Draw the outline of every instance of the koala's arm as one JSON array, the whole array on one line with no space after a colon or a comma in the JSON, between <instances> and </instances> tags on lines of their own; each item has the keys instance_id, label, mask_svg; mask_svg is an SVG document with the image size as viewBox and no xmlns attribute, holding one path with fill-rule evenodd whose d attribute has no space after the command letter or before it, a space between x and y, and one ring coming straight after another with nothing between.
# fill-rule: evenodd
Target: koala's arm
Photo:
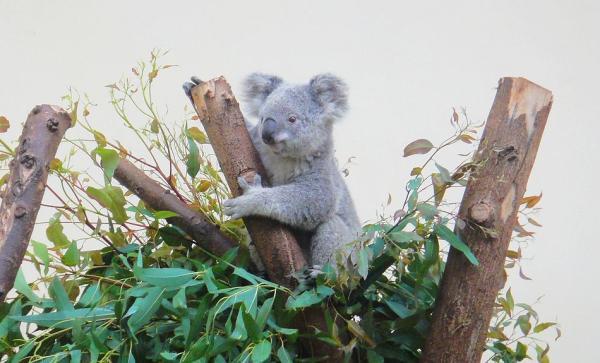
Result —
<instances>
[{"instance_id":1,"label":"koala's arm","mask_svg":"<svg viewBox=\"0 0 600 363\"><path fill-rule=\"evenodd\" d=\"M225 213L235 218L239 218L247 216L261 216L273 219L296 228L307 230L312 230L328 219L334 213L335 205L335 196L332 182L326 178L307 178L288 184L267 188L260 187L260 179L256 182L241 187L245 190L243 195L225 202Z\"/></svg>"}]
</instances>

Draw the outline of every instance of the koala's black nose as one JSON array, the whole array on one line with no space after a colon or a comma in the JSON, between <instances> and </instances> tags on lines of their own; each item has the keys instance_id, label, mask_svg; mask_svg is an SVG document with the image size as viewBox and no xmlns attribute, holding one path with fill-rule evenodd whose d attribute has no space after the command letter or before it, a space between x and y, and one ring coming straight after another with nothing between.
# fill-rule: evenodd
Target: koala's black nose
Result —
<instances>
[{"instance_id":1,"label":"koala's black nose","mask_svg":"<svg viewBox=\"0 0 600 363\"><path fill-rule=\"evenodd\" d=\"M274 135L276 131L277 125L275 120L271 118L267 118L263 123L262 128L262 138L263 142L269 145L275 144Z\"/></svg>"}]
</instances>

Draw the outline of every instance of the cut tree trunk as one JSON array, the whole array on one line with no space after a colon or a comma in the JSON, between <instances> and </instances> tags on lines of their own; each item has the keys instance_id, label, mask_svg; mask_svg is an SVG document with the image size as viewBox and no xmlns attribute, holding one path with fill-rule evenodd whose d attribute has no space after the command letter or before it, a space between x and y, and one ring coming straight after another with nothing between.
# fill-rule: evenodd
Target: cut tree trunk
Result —
<instances>
[{"instance_id":1,"label":"cut tree trunk","mask_svg":"<svg viewBox=\"0 0 600 363\"><path fill-rule=\"evenodd\" d=\"M199 85L193 89L192 94L196 109L233 195L238 197L242 192L237 180L240 176L252 181L256 173L262 176L263 183L266 183L266 174L259 156L253 145L237 101L234 96L228 83L222 76ZM257 217L243 218L247 228L271 280L289 287L293 286L294 280L291 275L303 268L306 264L303 254L292 233L282 225L274 221Z\"/></svg>"},{"instance_id":2,"label":"cut tree trunk","mask_svg":"<svg viewBox=\"0 0 600 363\"><path fill-rule=\"evenodd\" d=\"M472 265L461 252L451 248L437 298L429 333L422 356L421 362L467 363L480 362L497 293L505 283L504 263L520 203L523 196L552 103L551 92L523 78L504 78L499 81L497 93L486 124L478 150L473 161L477 168L469 179L458 215L462 228L457 227L455 231L469 246L479 261L479 266Z\"/></svg>"},{"instance_id":3,"label":"cut tree trunk","mask_svg":"<svg viewBox=\"0 0 600 363\"><path fill-rule=\"evenodd\" d=\"M25 255L44 193L49 170L50 163L54 158L59 145L66 131L71 125L71 118L61 107L49 105L37 105L29 114L23 129L16 152L16 156L10 163L10 175L7 188L2 198L2 203L0 207L0 301L4 301L9 291L13 286L16 275Z\"/></svg>"},{"instance_id":4,"label":"cut tree trunk","mask_svg":"<svg viewBox=\"0 0 600 363\"><path fill-rule=\"evenodd\" d=\"M228 83L223 76L203 83L193 88L192 93L195 108L207 134L228 184L234 196L239 196L242 192L236 179L241 176L250 182L257 173L262 176L263 184L266 184L266 174L259 156L250 138L243 115ZM294 236L284 225L272 220L256 217L244 218L245 224L271 280L288 287L294 287L295 281L292 275L306 266L306 260ZM303 340L304 350L313 357L325 357L328 362L341 361L343 356L341 350L314 339ZM321 310L316 308L305 310L299 321L300 329L306 334L314 333L314 327L326 332L327 327Z\"/></svg>"},{"instance_id":5,"label":"cut tree trunk","mask_svg":"<svg viewBox=\"0 0 600 363\"><path fill-rule=\"evenodd\" d=\"M145 174L145 173L127 160L121 159L114 173L114 177L121 184L136 195L149 206L155 210L166 210L178 213L177 217L168 218L168 221L184 230L189 236L203 248L216 255L221 256L230 249L236 247L237 243L227 236L203 214L190 208L183 202Z\"/></svg>"}]
</instances>

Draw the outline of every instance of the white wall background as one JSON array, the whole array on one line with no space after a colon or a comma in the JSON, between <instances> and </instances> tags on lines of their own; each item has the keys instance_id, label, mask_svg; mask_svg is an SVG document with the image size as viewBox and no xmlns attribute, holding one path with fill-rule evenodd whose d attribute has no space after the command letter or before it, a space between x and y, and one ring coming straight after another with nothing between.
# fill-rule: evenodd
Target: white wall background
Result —
<instances>
[{"instance_id":1,"label":"white wall background","mask_svg":"<svg viewBox=\"0 0 600 363\"><path fill-rule=\"evenodd\" d=\"M331 71L345 78L351 87L351 113L335 132L339 161L356 156L348 182L363 219L373 219L390 192L397 204L404 197L403 186L414 160L401 158L403 145L421 136L439 141L450 132L448 120L452 106L465 106L474 121L486 120L498 79L503 76L523 76L553 91L555 101L528 188L530 194L544 192L538 219L544 225L526 251L525 272L534 280L525 282L512 275L509 281L518 300L529 303L544 295L536 307L544 319L559 321L564 336L552 345L551 356L555 362L600 362L597 307L600 303L596 207L598 182L600 114L599 90L600 80L600 3L592 1L452 1L434 2L380 1L241 1L237 2L81 1L0 1L0 112L14 123L6 139L18 137L19 127L34 104L57 103L70 85L86 93L99 104L95 116L96 127L119 140L118 123L108 104L108 90L102 86L112 83L155 48L172 50L164 60L180 66L162 74L155 100L168 107L171 120L179 120L187 101L179 88L185 77L195 74L206 79L223 73L236 87L243 77L254 70L276 73L292 81L305 81L318 72Z\"/></svg>"}]
</instances>

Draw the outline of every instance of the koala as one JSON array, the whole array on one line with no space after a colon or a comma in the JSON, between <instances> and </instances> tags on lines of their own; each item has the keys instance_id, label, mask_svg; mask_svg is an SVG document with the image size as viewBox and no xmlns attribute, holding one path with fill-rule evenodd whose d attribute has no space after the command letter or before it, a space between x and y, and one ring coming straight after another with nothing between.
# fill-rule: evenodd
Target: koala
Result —
<instances>
[{"instance_id":1,"label":"koala","mask_svg":"<svg viewBox=\"0 0 600 363\"><path fill-rule=\"evenodd\" d=\"M333 261L335 251L357 238L361 230L361 225L348 189L338 169L333 150L333 123L344 115L347 110L347 86L342 80L330 74L321 74L314 77L307 84L297 85L287 83L277 76L255 73L247 77L243 85L244 95L250 115L259 119L255 125L247 123L250 135L264 165L271 187L263 187L259 175L251 183L240 177L239 182L243 195L224 202L224 213L235 219L250 216L261 216L276 220L291 227L300 244L309 263L317 268ZM191 82L187 82L184 87L188 96L191 89L199 80L193 77Z\"/></svg>"}]
</instances>

